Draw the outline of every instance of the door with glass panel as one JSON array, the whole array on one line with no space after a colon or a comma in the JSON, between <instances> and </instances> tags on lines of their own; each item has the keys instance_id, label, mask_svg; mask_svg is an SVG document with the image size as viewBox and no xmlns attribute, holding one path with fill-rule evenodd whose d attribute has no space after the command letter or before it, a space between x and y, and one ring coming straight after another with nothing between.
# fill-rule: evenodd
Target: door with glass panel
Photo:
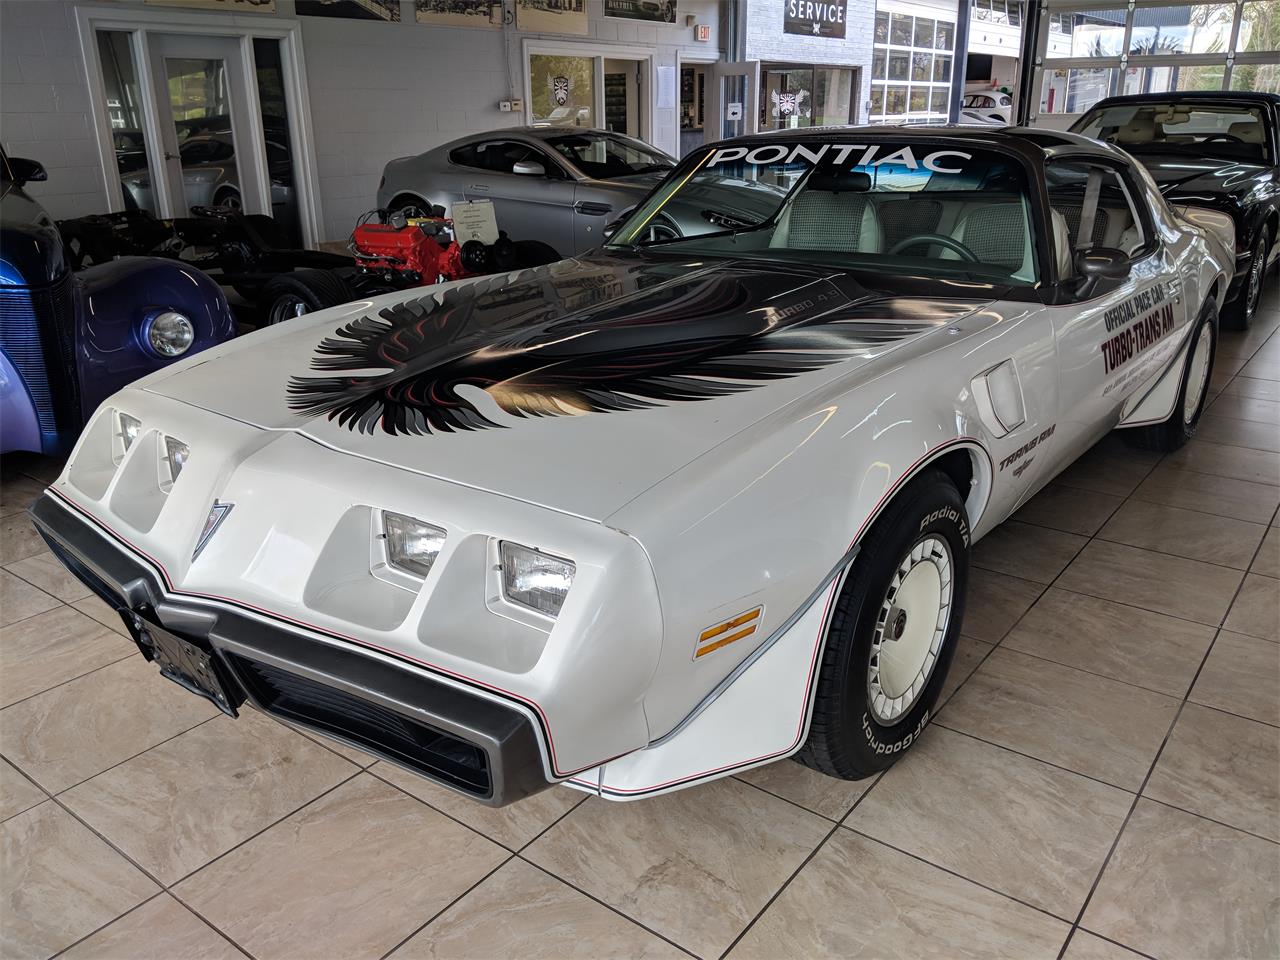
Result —
<instances>
[{"instance_id":1,"label":"door with glass panel","mask_svg":"<svg viewBox=\"0 0 1280 960\"><path fill-rule=\"evenodd\" d=\"M185 216L195 207L218 207L255 213L270 213L264 202L265 165L255 148L255 138L250 135L249 93L244 55L240 42L234 38L179 36L154 36L149 46L151 75L157 91L156 102L162 160L159 177L162 181L160 205L167 216Z\"/></svg>"},{"instance_id":2,"label":"door with glass panel","mask_svg":"<svg viewBox=\"0 0 1280 960\"><path fill-rule=\"evenodd\" d=\"M707 68L705 126L707 142L757 132L760 77L760 61L748 61L710 64Z\"/></svg>"}]
</instances>

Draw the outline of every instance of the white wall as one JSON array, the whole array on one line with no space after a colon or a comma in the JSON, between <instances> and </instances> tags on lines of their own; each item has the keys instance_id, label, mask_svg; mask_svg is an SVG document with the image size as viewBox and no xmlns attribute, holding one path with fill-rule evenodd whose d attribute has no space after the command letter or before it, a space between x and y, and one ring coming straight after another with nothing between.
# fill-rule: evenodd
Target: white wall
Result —
<instances>
[{"instance_id":1,"label":"white wall","mask_svg":"<svg viewBox=\"0 0 1280 960\"><path fill-rule=\"evenodd\" d=\"M345 240L357 216L373 206L378 178L387 159L424 150L469 132L508 127L524 121L521 115L499 112L498 101L523 96L522 39L531 38L576 42L586 55L609 55L611 46L652 47L655 66L676 67L678 52L713 58L719 49L721 6L720 0L679 0L678 24L654 24L603 17L603 0L587 0L590 32L586 37L524 33L510 27L501 30L427 26L415 22L412 0L404 0L400 24L302 16L301 24L316 147L325 240ZM9 152L43 161L50 173L50 182L31 187L56 219L105 211L107 202L90 121L85 64L81 58L73 11L76 5L101 6L117 14L131 7L141 23L157 11L136 0L78 4L72 0L0 0L0 49L4 58L0 83L0 136ZM655 111L652 141L673 154L678 147L678 100L675 107ZM712 41L698 44L684 21L688 14L712 26ZM277 0L277 18L294 16L293 0ZM244 20L269 14L242 14Z\"/></svg>"},{"instance_id":2,"label":"white wall","mask_svg":"<svg viewBox=\"0 0 1280 960\"><path fill-rule=\"evenodd\" d=\"M0 0L0 140L9 154L41 161L50 175L48 182L29 185L29 190L56 219L106 210L106 200L96 141L93 137L86 77L70 2L59 0Z\"/></svg>"}]
</instances>

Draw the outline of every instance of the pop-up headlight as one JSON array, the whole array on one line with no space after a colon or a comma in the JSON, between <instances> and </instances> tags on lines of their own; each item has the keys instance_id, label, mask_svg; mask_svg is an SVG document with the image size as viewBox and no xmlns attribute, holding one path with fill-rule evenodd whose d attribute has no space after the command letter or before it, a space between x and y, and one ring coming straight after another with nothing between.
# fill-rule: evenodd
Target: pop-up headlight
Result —
<instances>
[{"instance_id":1,"label":"pop-up headlight","mask_svg":"<svg viewBox=\"0 0 1280 960\"><path fill-rule=\"evenodd\" d=\"M117 412L118 428L116 434L120 442L113 457L114 461L118 463L122 460L124 455L137 439L141 432L141 421L125 413Z\"/></svg>"},{"instance_id":2,"label":"pop-up headlight","mask_svg":"<svg viewBox=\"0 0 1280 960\"><path fill-rule=\"evenodd\" d=\"M165 456L169 471L170 480L176 481L188 458L190 451L188 445L172 437L165 436Z\"/></svg>"},{"instance_id":3,"label":"pop-up headlight","mask_svg":"<svg viewBox=\"0 0 1280 960\"><path fill-rule=\"evenodd\" d=\"M383 525L388 562L393 567L423 579L427 576L440 552L446 538L446 530L407 516L383 512Z\"/></svg>"},{"instance_id":4,"label":"pop-up headlight","mask_svg":"<svg viewBox=\"0 0 1280 960\"><path fill-rule=\"evenodd\" d=\"M551 617L558 616L573 582L576 566L572 561L546 554L531 548L507 541L501 541L500 548L503 593L506 599Z\"/></svg>"}]
</instances>

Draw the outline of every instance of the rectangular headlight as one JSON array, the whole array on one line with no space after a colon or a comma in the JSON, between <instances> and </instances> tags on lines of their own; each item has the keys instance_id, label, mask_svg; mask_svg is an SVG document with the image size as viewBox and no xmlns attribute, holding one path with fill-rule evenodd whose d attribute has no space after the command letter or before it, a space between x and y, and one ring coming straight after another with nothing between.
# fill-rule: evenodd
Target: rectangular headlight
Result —
<instances>
[{"instance_id":1,"label":"rectangular headlight","mask_svg":"<svg viewBox=\"0 0 1280 960\"><path fill-rule=\"evenodd\" d=\"M176 481L188 458L190 451L188 445L174 438L165 436L165 457L168 467L171 480Z\"/></svg>"},{"instance_id":2,"label":"rectangular headlight","mask_svg":"<svg viewBox=\"0 0 1280 960\"><path fill-rule=\"evenodd\" d=\"M117 435L121 441L120 456L116 458L116 463L120 460L140 434L141 430L141 422L136 418L122 412L117 414L119 428Z\"/></svg>"},{"instance_id":3,"label":"rectangular headlight","mask_svg":"<svg viewBox=\"0 0 1280 960\"><path fill-rule=\"evenodd\" d=\"M407 516L388 512L383 512L383 526L389 565L423 579L427 576L440 552L446 537L446 530Z\"/></svg>"},{"instance_id":4,"label":"rectangular headlight","mask_svg":"<svg viewBox=\"0 0 1280 960\"><path fill-rule=\"evenodd\" d=\"M531 548L507 541L501 541L500 548L503 593L506 599L552 617L558 616L574 578L576 566L572 561L542 553Z\"/></svg>"}]
</instances>

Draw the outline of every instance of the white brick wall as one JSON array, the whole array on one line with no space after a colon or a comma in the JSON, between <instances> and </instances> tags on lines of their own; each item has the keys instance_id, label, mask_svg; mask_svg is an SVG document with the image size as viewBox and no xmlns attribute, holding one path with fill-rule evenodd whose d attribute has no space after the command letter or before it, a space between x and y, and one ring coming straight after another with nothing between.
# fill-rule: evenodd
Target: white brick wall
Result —
<instances>
[{"instance_id":1,"label":"white brick wall","mask_svg":"<svg viewBox=\"0 0 1280 960\"><path fill-rule=\"evenodd\" d=\"M498 101L523 95L522 39L529 38L579 42L585 54L609 54L610 44L653 46L655 66L676 66L679 50L696 57L714 57L719 47L720 0L680 0L677 25L652 25L603 17L603 0L587 0L591 34L582 38L495 30L425 26L414 21L412 0L404 0L401 23L303 17L301 22L319 174L325 239L345 239L358 215L373 206L377 180L387 159L424 150L468 132L506 127L523 121L518 115L498 111ZM0 138L10 153L39 159L49 171L50 181L30 188L56 219L104 211L107 202L90 121L86 79L70 0L0 0L0 50L4 66L0 81ZM677 108L655 111L653 142L672 153L678 148ZM711 43L697 43L683 19L690 14L713 26ZM156 12L136 0L118 0L105 6L117 15L132 8L141 21ZM293 16L293 0L277 0L277 16Z\"/></svg>"},{"instance_id":2,"label":"white brick wall","mask_svg":"<svg viewBox=\"0 0 1280 960\"><path fill-rule=\"evenodd\" d=\"M104 210L106 202L96 142L91 131L87 83L70 2L59 0L0 0L0 140L9 154L41 161L50 179L29 188L55 219Z\"/></svg>"},{"instance_id":3,"label":"white brick wall","mask_svg":"<svg viewBox=\"0 0 1280 960\"><path fill-rule=\"evenodd\" d=\"M872 55L875 0L847 0L845 39L788 34L784 32L784 0L745 0L745 59L836 66L861 67L861 95L857 102L857 122L866 122L866 103L870 95L870 67Z\"/></svg>"}]
</instances>

